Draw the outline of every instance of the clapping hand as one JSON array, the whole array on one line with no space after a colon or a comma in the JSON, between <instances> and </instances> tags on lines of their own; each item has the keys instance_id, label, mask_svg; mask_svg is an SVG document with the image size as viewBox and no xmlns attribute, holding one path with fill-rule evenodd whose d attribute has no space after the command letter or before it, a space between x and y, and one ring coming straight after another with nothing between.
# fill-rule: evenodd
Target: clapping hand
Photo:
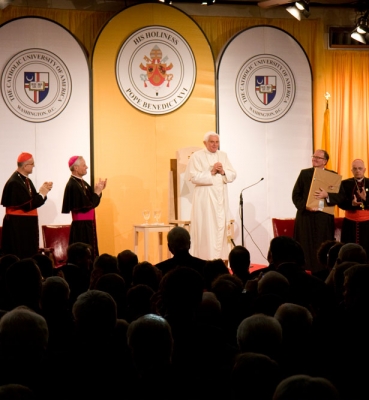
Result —
<instances>
[{"instance_id":1,"label":"clapping hand","mask_svg":"<svg viewBox=\"0 0 369 400\"><path fill-rule=\"evenodd\" d=\"M44 198L52 188L53 186L53 182L44 182L42 186L40 187L39 192Z\"/></svg>"},{"instance_id":2,"label":"clapping hand","mask_svg":"<svg viewBox=\"0 0 369 400\"><path fill-rule=\"evenodd\" d=\"M94 190L96 194L100 195L105 188L107 183L107 179L103 180L100 177L99 180L95 185Z\"/></svg>"}]
</instances>

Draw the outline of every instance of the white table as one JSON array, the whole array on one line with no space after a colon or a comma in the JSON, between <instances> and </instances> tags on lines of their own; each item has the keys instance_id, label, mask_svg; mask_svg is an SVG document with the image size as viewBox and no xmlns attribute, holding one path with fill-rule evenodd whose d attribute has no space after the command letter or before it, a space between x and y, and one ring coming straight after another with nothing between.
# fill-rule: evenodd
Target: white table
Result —
<instances>
[{"instance_id":1,"label":"white table","mask_svg":"<svg viewBox=\"0 0 369 400\"><path fill-rule=\"evenodd\" d=\"M144 261L148 261L149 238L149 234L153 232L158 234L158 242L159 258L159 262L162 261L163 251L163 233L168 232L175 226L167 224L141 224L139 225L134 225L134 251L136 255L138 251L138 237L140 232L144 232Z\"/></svg>"}]
</instances>

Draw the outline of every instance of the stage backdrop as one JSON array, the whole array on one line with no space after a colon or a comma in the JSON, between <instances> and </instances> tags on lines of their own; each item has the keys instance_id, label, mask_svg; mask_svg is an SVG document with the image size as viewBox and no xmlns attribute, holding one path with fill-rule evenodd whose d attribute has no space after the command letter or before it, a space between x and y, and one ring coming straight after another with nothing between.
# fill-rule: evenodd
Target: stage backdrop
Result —
<instances>
[{"instance_id":1,"label":"stage backdrop","mask_svg":"<svg viewBox=\"0 0 369 400\"><path fill-rule=\"evenodd\" d=\"M216 128L215 97L215 72L214 59L208 42L196 23L183 12L163 4L143 4L128 8L112 18L102 30L96 42L92 57L93 89L93 113L95 177L107 178L108 182L102 201L97 210L97 219L100 251L114 254L128 248L133 249L133 225L143 223L142 209L151 209L150 223L154 222L153 209L162 210L161 222L168 223L170 160L176 157L177 149L189 146L202 146L203 134ZM149 262L157 263L157 237L153 235L150 241ZM140 237L138 253L139 259L143 262L143 243Z\"/></svg>"},{"instance_id":2,"label":"stage backdrop","mask_svg":"<svg viewBox=\"0 0 369 400\"><path fill-rule=\"evenodd\" d=\"M90 75L85 52L76 40L67 30L56 23L46 19L34 17L24 17L6 23L0 27L0 68L1 84L0 109L0 131L1 153L0 186L1 190L7 180L17 167L16 161L20 152L31 152L35 160L35 167L30 177L37 189L46 181L53 181L54 185L44 206L39 209L39 224L68 224L72 221L70 215L61 214L62 199L65 185L70 175L68 160L71 155L82 154L90 166ZM0 207L1 226L5 209ZM89 174L85 179L89 181Z\"/></svg>"},{"instance_id":3,"label":"stage backdrop","mask_svg":"<svg viewBox=\"0 0 369 400\"><path fill-rule=\"evenodd\" d=\"M250 250L252 263L265 264L270 240L273 236L271 218L275 217L279 218L294 217L296 210L292 202L292 189L301 169L311 167L311 160L313 139L312 124L312 76L309 62L302 48L294 38L282 30L268 26L257 26L243 31L233 37L227 44L218 59L217 83L218 97L218 128L220 135L221 149L227 152L232 163L238 174L236 181L229 185L231 211L235 222L235 244L242 244L242 206L244 227L244 245Z\"/></svg>"}]
</instances>

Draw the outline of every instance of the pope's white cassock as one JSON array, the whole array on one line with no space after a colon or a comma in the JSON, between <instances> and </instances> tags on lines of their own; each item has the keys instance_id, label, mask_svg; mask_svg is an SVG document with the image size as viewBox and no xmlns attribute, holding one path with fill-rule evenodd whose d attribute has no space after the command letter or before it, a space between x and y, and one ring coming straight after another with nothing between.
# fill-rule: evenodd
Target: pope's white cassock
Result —
<instances>
[{"instance_id":1,"label":"pope's white cassock","mask_svg":"<svg viewBox=\"0 0 369 400\"><path fill-rule=\"evenodd\" d=\"M236 172L229 161L226 153L221 151L211 152L206 149L202 149L193 153L186 168L185 179L191 181L195 186L192 202L190 232L191 238L191 247L190 252L193 256L207 260L220 259L227 260L229 252L228 246L227 233L230 220L227 184L233 182L236 177ZM212 175L211 172L213 165L218 162L222 163L223 168L225 175L218 174Z\"/></svg>"}]
</instances>

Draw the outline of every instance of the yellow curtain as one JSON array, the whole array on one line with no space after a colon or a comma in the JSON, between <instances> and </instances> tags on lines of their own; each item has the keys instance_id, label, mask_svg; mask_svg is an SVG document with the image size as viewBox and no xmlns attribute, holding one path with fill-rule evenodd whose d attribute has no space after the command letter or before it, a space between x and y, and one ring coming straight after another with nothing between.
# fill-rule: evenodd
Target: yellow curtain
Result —
<instances>
[{"instance_id":1,"label":"yellow curtain","mask_svg":"<svg viewBox=\"0 0 369 400\"><path fill-rule=\"evenodd\" d=\"M330 144L327 150L331 158L331 167L346 178L351 176L350 167L351 161L356 158L361 158L368 164L369 103L368 85L369 77L369 51L327 50L324 41L325 34L323 20L317 19L298 21L294 19L278 19L192 16L203 31L209 42L215 58L219 56L223 47L232 36L249 27L259 25L273 26L284 30L295 38L300 44L306 53L311 65L313 77L313 116L314 142L318 148L322 142L324 121L325 99L324 94L330 92ZM100 30L104 25L115 13L111 12L46 9L10 6L0 12L0 25L12 19L24 16L37 16L47 18L59 23L70 31L81 43L90 55L95 41Z\"/></svg>"}]
</instances>

